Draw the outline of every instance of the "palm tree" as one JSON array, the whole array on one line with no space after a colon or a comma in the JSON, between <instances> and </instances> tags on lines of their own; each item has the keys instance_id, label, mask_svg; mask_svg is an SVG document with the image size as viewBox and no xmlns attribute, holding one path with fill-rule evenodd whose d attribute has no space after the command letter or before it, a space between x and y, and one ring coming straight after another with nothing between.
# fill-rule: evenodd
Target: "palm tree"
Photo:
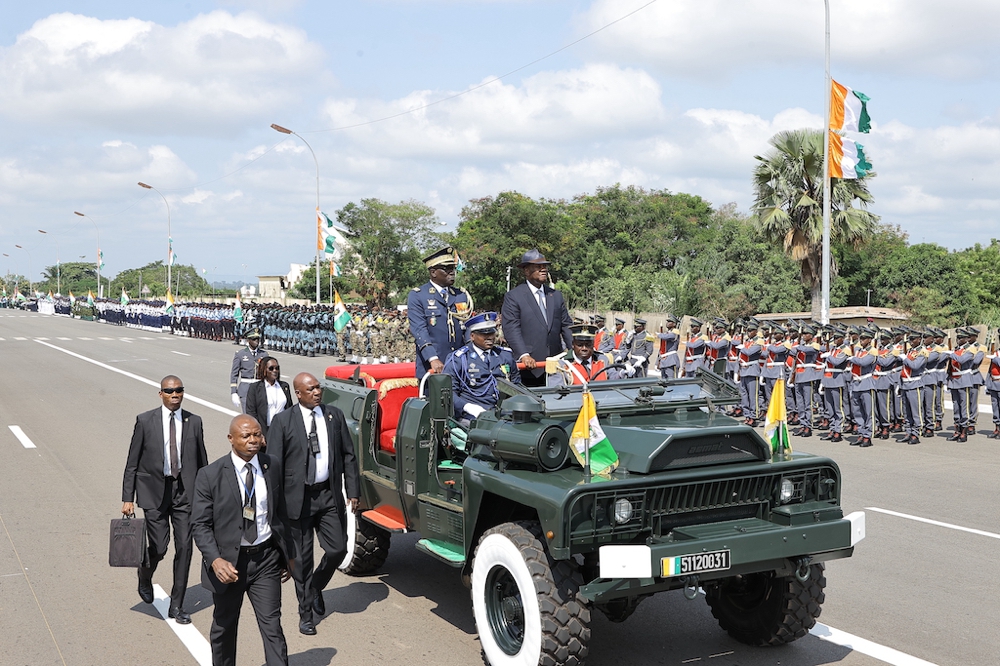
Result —
<instances>
[{"instance_id":1,"label":"palm tree","mask_svg":"<svg viewBox=\"0 0 1000 666\"><path fill-rule=\"evenodd\" d=\"M820 318L822 269L823 196L823 134L821 130L801 129L779 132L768 141L775 148L763 156L754 156L759 162L752 173L755 193L754 211L758 228L773 242L781 242L786 253L800 265L802 283L810 288L813 319ZM831 206L831 243L840 242L858 248L873 236L880 217L868 211L866 207L874 201L866 182L875 175L872 171L861 179L833 179ZM838 272L831 256L831 279Z\"/></svg>"}]
</instances>

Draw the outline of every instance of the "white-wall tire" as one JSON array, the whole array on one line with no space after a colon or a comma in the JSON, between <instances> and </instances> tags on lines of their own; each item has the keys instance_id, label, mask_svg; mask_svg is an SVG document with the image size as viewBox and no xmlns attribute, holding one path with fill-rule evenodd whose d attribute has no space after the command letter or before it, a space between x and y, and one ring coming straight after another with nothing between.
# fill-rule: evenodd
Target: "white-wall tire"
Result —
<instances>
[{"instance_id":1,"label":"white-wall tire","mask_svg":"<svg viewBox=\"0 0 1000 666\"><path fill-rule=\"evenodd\" d=\"M472 592L473 610L485 661L492 666L577 666L583 663L588 652L590 609L577 592L582 581L572 563L552 561L544 546L540 526L535 522L504 523L485 532L476 549L472 573Z\"/></svg>"}]
</instances>

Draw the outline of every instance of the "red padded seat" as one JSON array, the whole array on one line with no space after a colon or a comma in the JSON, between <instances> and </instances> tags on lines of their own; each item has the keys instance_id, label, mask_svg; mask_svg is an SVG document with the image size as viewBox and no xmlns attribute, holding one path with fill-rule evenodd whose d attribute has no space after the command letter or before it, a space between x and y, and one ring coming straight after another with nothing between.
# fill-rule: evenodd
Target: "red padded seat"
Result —
<instances>
[{"instance_id":1,"label":"red padded seat","mask_svg":"<svg viewBox=\"0 0 1000 666\"><path fill-rule=\"evenodd\" d=\"M350 379L359 366L362 375L367 374L377 382L385 379L400 378L415 378L415 362L407 363L375 364L356 364L336 366L329 366L325 373L326 379Z\"/></svg>"},{"instance_id":2,"label":"red padded seat","mask_svg":"<svg viewBox=\"0 0 1000 666\"><path fill-rule=\"evenodd\" d=\"M418 380L414 377L384 379L374 386L378 392L378 435L379 449L390 454L395 454L395 439L402 406L406 399L418 396Z\"/></svg>"}]
</instances>

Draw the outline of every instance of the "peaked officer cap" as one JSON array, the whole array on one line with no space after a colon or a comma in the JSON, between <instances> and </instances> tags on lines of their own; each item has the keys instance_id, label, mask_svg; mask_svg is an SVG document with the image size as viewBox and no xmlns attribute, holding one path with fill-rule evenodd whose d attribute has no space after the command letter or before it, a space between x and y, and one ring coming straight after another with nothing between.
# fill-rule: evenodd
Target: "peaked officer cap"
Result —
<instances>
[{"instance_id":1,"label":"peaked officer cap","mask_svg":"<svg viewBox=\"0 0 1000 666\"><path fill-rule=\"evenodd\" d=\"M496 312L484 312L470 318L466 325L467 332L480 332L482 333L495 332L497 327L498 315Z\"/></svg>"},{"instance_id":2,"label":"peaked officer cap","mask_svg":"<svg viewBox=\"0 0 1000 666\"><path fill-rule=\"evenodd\" d=\"M452 265L456 265L455 254L455 249L451 246L447 246L429 255L423 259L426 268L432 268L440 266Z\"/></svg>"},{"instance_id":3,"label":"peaked officer cap","mask_svg":"<svg viewBox=\"0 0 1000 666\"><path fill-rule=\"evenodd\" d=\"M570 329L573 339L593 341L597 332L597 327L589 324L584 324L582 323L571 326Z\"/></svg>"}]
</instances>

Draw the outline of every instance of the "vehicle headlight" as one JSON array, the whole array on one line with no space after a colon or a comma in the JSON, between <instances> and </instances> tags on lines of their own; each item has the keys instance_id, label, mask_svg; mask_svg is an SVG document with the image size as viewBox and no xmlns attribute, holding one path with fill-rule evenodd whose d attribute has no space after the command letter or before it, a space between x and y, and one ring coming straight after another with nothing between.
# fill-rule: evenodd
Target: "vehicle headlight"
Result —
<instances>
[{"instance_id":1,"label":"vehicle headlight","mask_svg":"<svg viewBox=\"0 0 1000 666\"><path fill-rule=\"evenodd\" d=\"M628 499L620 498L615 502L614 509L614 515L615 521L619 524L624 524L632 519L634 510L632 504Z\"/></svg>"},{"instance_id":2,"label":"vehicle headlight","mask_svg":"<svg viewBox=\"0 0 1000 666\"><path fill-rule=\"evenodd\" d=\"M793 482L787 478L781 480L779 496L779 503L783 504L789 502L794 495L795 488Z\"/></svg>"}]
</instances>

